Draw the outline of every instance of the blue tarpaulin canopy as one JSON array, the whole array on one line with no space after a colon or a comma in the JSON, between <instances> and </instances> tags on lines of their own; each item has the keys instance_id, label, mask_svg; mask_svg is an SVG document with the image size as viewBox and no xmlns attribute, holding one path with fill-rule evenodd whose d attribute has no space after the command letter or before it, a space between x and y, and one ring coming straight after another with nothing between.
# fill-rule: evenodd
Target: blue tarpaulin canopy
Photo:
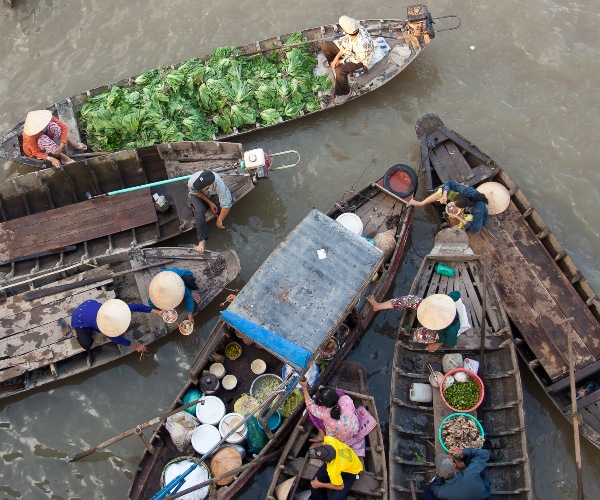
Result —
<instances>
[{"instance_id":1,"label":"blue tarpaulin canopy","mask_svg":"<svg viewBox=\"0 0 600 500\"><path fill-rule=\"evenodd\" d=\"M349 313L360 297L382 260L382 252L361 237L354 234L321 212L313 209L271 254L255 273L222 316L223 320L258 343L273 354L303 373L310 361L319 351L325 341Z\"/></svg>"}]
</instances>

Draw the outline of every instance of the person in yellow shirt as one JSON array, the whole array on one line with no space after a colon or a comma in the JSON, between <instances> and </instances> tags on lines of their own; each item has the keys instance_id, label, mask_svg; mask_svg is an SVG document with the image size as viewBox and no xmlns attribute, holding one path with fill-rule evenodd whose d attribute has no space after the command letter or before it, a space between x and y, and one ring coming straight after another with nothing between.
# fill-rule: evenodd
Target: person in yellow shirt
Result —
<instances>
[{"instance_id":1,"label":"person in yellow shirt","mask_svg":"<svg viewBox=\"0 0 600 500\"><path fill-rule=\"evenodd\" d=\"M328 496L328 490L332 490L328 500L341 500L347 497L353 484L358 476L357 475L363 470L363 466L360 460L353 450L348 446L340 441L330 436L325 436L323 440L324 444L320 446L316 445L309 451L309 457L322 460L325 464L320 467L311 483L311 500L327 500Z\"/></svg>"}]
</instances>

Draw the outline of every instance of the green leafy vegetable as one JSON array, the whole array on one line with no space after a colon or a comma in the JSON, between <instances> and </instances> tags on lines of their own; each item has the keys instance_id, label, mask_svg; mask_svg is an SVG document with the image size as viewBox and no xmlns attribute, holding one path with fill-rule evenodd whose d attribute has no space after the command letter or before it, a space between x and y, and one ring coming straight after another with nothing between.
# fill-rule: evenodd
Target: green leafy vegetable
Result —
<instances>
[{"instance_id":1,"label":"green leafy vegetable","mask_svg":"<svg viewBox=\"0 0 600 500\"><path fill-rule=\"evenodd\" d=\"M80 123L88 144L96 149L107 151L138 147L164 142L187 140L212 140L212 136L246 130L258 124L265 126L273 125L283 120L295 118L320 109L322 101L319 93L327 90L332 84L327 77L312 74L317 62L306 44L274 51L268 58L261 54L252 57L238 56L234 47L217 47L207 61L192 59L175 68L148 71L137 77L130 87L113 86L110 90L88 99L80 109ZM298 31L291 35L285 43L290 44L307 41Z\"/></svg>"}]
</instances>

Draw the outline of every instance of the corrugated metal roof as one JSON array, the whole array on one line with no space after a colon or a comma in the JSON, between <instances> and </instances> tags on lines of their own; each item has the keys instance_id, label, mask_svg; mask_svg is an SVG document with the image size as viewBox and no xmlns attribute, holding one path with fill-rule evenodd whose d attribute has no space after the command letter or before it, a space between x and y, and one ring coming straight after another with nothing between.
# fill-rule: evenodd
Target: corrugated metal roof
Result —
<instances>
[{"instance_id":1,"label":"corrugated metal roof","mask_svg":"<svg viewBox=\"0 0 600 500\"><path fill-rule=\"evenodd\" d=\"M352 233L324 214L313 209L270 255L252 277L229 307L228 312L271 332L296 345L314 355L332 330L346 316L361 292L367 285L382 259L382 252L364 239ZM275 352L277 356L285 360L285 355ZM322 259L318 258L322 250L326 256ZM298 362L291 362L298 368Z\"/></svg>"}]
</instances>

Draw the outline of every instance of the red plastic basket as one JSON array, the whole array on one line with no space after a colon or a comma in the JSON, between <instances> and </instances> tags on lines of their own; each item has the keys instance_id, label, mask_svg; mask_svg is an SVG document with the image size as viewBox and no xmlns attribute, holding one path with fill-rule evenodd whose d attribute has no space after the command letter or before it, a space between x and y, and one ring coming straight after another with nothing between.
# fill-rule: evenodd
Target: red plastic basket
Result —
<instances>
[{"instance_id":1,"label":"red plastic basket","mask_svg":"<svg viewBox=\"0 0 600 500\"><path fill-rule=\"evenodd\" d=\"M480 377L473 372L464 368L455 368L444 375L439 385L440 394L443 401L446 406L453 411L456 412L468 413L473 411L478 408L481 404L484 398L484 385ZM451 406L446 400L444 396L443 390L443 386L445 379L449 376L459 372L464 372L475 381L479 389L479 398L475 406L469 409L458 409Z\"/></svg>"}]
</instances>

